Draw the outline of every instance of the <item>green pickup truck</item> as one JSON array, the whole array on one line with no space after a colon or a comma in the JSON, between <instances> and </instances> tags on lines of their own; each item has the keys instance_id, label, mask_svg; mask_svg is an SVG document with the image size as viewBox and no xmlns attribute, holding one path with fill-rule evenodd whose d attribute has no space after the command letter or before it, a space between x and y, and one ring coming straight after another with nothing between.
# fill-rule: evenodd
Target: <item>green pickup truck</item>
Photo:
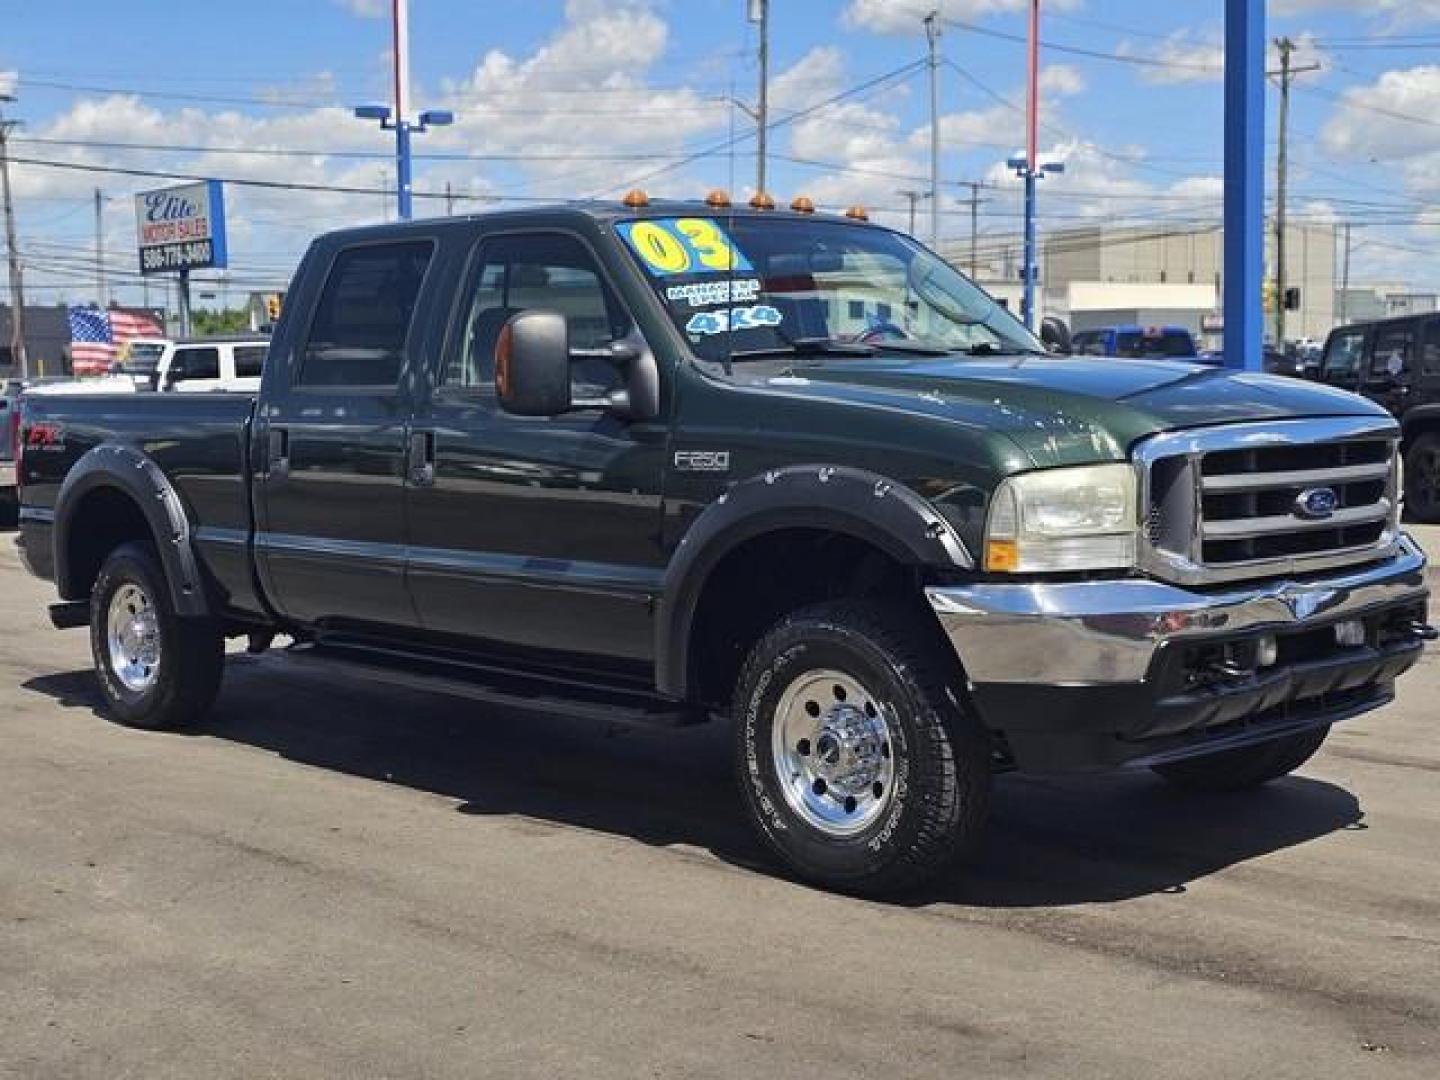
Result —
<instances>
[{"instance_id":1,"label":"green pickup truck","mask_svg":"<svg viewBox=\"0 0 1440 1080\"><path fill-rule=\"evenodd\" d=\"M226 637L246 637L257 652L288 635L285 657L357 676L444 687L466 697L648 722L720 719L732 725L741 801L765 841L794 875L840 890L874 894L916 885L969 851L982 833L993 776L1002 772L1147 768L1188 789L1241 789L1286 775L1314 754L1333 724L1384 705L1435 632L1428 624L1424 557L1402 531L1396 421L1364 398L1326 386L1173 362L1056 356L983 291L910 238L852 215L644 199L347 230L317 239L296 272L257 393L26 398L18 436L23 556L57 586L56 626L88 626L100 686L119 720L148 728L196 723L219 691Z\"/></svg>"}]
</instances>

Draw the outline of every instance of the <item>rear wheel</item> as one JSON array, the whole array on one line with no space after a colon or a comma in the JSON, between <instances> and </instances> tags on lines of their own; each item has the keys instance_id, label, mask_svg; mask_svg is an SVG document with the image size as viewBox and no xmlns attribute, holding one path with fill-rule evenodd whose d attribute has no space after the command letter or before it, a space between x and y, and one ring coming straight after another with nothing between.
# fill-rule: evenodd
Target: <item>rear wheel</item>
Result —
<instances>
[{"instance_id":1,"label":"rear wheel","mask_svg":"<svg viewBox=\"0 0 1440 1080\"><path fill-rule=\"evenodd\" d=\"M881 894L913 887L943 869L976 844L985 824L991 778L989 739L955 692L952 668L927 635L917 632L906 617L872 604L847 601L817 605L788 616L755 645L741 675L734 706L738 776L744 802L762 839L797 875L826 887L862 894Z\"/></svg>"},{"instance_id":2,"label":"rear wheel","mask_svg":"<svg viewBox=\"0 0 1440 1080\"><path fill-rule=\"evenodd\" d=\"M1405 453L1405 491L1406 509L1414 520L1427 524L1440 524L1440 432L1428 432L1418 436Z\"/></svg>"},{"instance_id":3,"label":"rear wheel","mask_svg":"<svg viewBox=\"0 0 1440 1080\"><path fill-rule=\"evenodd\" d=\"M195 723L211 705L219 689L223 668L224 642L219 628L209 620L180 618L174 611L164 573L152 552L140 544L125 544L109 554L92 589L90 631L93 662L111 713L123 724L148 729L174 729Z\"/></svg>"},{"instance_id":4,"label":"rear wheel","mask_svg":"<svg viewBox=\"0 0 1440 1080\"><path fill-rule=\"evenodd\" d=\"M1255 745L1157 766L1153 770L1167 780L1185 788L1202 791L1237 791L1257 787L1285 776L1302 766L1320 749L1331 729L1327 726Z\"/></svg>"}]
</instances>

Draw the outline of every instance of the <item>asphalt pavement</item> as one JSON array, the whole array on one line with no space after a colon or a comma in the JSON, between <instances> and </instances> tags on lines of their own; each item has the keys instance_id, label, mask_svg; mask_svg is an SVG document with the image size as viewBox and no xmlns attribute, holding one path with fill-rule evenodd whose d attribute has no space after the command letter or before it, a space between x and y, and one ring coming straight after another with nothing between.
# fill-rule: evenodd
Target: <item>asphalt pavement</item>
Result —
<instances>
[{"instance_id":1,"label":"asphalt pavement","mask_svg":"<svg viewBox=\"0 0 1440 1080\"><path fill-rule=\"evenodd\" d=\"M290 670L281 658L233 657L215 714L197 734L149 734L118 728L99 715L84 633L48 627L49 587L23 574L6 533L0 550L0 1076L32 1078L488 1077L1015 1077L1438 1077L1440 1062L1440 651L1404 681L1396 705L1338 727L1327 747L1300 775L1253 794L1184 796L1143 773L1074 780L1001 778L989 842L977 864L904 903L861 902L784 881L747 833L731 784L723 730L637 731L473 704Z\"/></svg>"}]
</instances>

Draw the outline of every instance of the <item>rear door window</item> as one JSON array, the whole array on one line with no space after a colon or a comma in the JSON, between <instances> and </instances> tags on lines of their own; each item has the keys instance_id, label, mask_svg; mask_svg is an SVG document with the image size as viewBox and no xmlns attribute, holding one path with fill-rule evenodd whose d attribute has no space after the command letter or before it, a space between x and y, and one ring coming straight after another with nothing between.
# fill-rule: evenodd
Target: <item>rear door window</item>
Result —
<instances>
[{"instance_id":1,"label":"rear door window","mask_svg":"<svg viewBox=\"0 0 1440 1080\"><path fill-rule=\"evenodd\" d=\"M171 363L171 378L188 380L211 379L220 379L220 361L218 347L202 347L200 348L180 348L176 350Z\"/></svg>"},{"instance_id":2,"label":"rear door window","mask_svg":"<svg viewBox=\"0 0 1440 1080\"><path fill-rule=\"evenodd\" d=\"M234 352L235 374L241 378L256 378L262 376L264 363L268 352L268 346L236 346Z\"/></svg>"},{"instance_id":3,"label":"rear door window","mask_svg":"<svg viewBox=\"0 0 1440 1080\"><path fill-rule=\"evenodd\" d=\"M427 240L368 245L341 251L332 266L317 307L302 356L297 382L300 386L396 386L404 363L406 341L434 246Z\"/></svg>"},{"instance_id":4,"label":"rear door window","mask_svg":"<svg viewBox=\"0 0 1440 1080\"><path fill-rule=\"evenodd\" d=\"M1375 377L1386 378L1399 377L1412 369L1412 356L1414 345L1414 327L1409 325L1383 329L1378 333L1370 365L1370 374Z\"/></svg>"}]
</instances>

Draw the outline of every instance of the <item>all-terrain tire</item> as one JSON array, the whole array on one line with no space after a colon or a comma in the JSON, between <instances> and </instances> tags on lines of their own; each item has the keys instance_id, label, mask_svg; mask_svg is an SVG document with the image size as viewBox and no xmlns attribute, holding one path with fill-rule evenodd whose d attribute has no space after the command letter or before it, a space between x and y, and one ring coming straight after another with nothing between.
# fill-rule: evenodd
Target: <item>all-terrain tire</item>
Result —
<instances>
[{"instance_id":1,"label":"all-terrain tire","mask_svg":"<svg viewBox=\"0 0 1440 1080\"><path fill-rule=\"evenodd\" d=\"M139 544L126 544L114 550L104 561L91 594L90 635L93 663L111 715L125 725L152 730L177 729L195 724L211 706L219 690L223 670L224 638L218 626L209 619L180 618L175 611L163 570L151 549Z\"/></svg>"},{"instance_id":2,"label":"all-terrain tire","mask_svg":"<svg viewBox=\"0 0 1440 1080\"><path fill-rule=\"evenodd\" d=\"M1153 771L1172 783L1191 790L1213 792L1230 792L1254 788L1288 775L1306 763L1321 747L1330 731L1328 725L1255 745L1156 766Z\"/></svg>"},{"instance_id":3,"label":"all-terrain tire","mask_svg":"<svg viewBox=\"0 0 1440 1080\"><path fill-rule=\"evenodd\" d=\"M1416 437L1407 450L1405 456L1405 507L1410 518L1422 524L1440 524L1440 432L1427 432Z\"/></svg>"},{"instance_id":4,"label":"all-terrain tire","mask_svg":"<svg viewBox=\"0 0 1440 1080\"><path fill-rule=\"evenodd\" d=\"M740 674L733 705L737 774L744 804L763 841L800 879L852 894L879 895L911 889L950 866L976 846L986 822L993 769L990 739L964 702L953 657L909 615L868 601L836 601L805 608L785 617L754 646ZM795 701L793 687L818 684L805 710L827 705L826 717L848 704L837 688L829 698L824 673L842 674L845 685L862 687L873 701L850 701L852 718L883 717L885 773L891 787L869 807L869 824L843 836L850 800L838 801L830 812L839 822L817 824L815 812L802 809L804 782L787 790L785 777L800 777L781 762L789 744L776 748L778 707Z\"/></svg>"}]
</instances>

